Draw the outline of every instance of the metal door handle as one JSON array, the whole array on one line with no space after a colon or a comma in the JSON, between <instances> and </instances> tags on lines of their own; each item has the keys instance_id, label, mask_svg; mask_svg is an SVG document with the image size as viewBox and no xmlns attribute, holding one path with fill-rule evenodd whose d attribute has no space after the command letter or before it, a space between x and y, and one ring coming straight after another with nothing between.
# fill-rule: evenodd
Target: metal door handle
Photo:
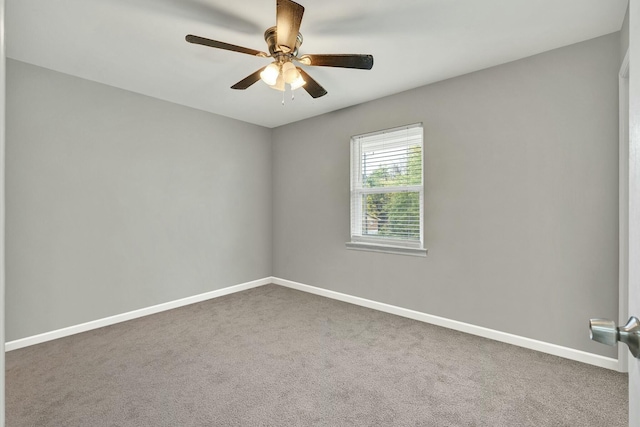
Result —
<instances>
[{"instance_id":1,"label":"metal door handle","mask_svg":"<svg viewBox=\"0 0 640 427\"><path fill-rule=\"evenodd\" d=\"M635 317L631 317L625 326L620 327L616 327L615 322L607 319L590 319L590 338L595 341L611 346L615 346L618 341L625 343L634 357L640 359L640 320Z\"/></svg>"}]
</instances>

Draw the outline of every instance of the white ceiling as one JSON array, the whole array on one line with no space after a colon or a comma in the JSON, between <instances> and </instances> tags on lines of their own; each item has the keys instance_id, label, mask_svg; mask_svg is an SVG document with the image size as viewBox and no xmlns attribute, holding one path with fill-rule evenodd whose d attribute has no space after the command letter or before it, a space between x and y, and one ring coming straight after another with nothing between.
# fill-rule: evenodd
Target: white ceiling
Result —
<instances>
[{"instance_id":1,"label":"white ceiling","mask_svg":"<svg viewBox=\"0 0 640 427\"><path fill-rule=\"evenodd\" d=\"M305 39L299 53L361 53L374 55L374 68L370 71L306 66L307 71L328 91L328 95L315 100L299 89L293 102L288 91L285 105L281 106L282 94L259 82L245 91L230 90L230 86L268 63L267 59L186 43L184 37L191 34L265 51L264 30L275 24L275 0L6 0L6 40L8 57L80 77L229 117L269 127L275 127L470 72L500 64L617 31L621 28L628 0L299 0L306 10L300 30Z\"/></svg>"}]
</instances>

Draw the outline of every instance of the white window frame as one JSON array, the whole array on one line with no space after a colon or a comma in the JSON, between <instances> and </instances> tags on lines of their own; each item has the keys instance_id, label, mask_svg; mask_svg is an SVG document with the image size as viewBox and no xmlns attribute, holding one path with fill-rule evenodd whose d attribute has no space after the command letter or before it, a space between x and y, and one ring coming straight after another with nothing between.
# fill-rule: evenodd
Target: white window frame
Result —
<instances>
[{"instance_id":1,"label":"white window frame","mask_svg":"<svg viewBox=\"0 0 640 427\"><path fill-rule=\"evenodd\" d=\"M352 249L420 256L426 256L427 251L424 245L424 138L422 123L418 123L354 136L351 138L350 187L350 209L351 239L346 245L348 249ZM371 138L383 134L398 133L399 145L403 142L401 132L415 127L420 127L420 142L422 155L421 170L421 183L417 185L409 185L393 187L366 188L362 186L362 144L367 142L367 138ZM419 193L420 213L419 221L420 225L420 241L415 241L367 235L362 235L363 216L362 207L362 198L369 194L376 194L403 191Z\"/></svg>"}]
</instances>

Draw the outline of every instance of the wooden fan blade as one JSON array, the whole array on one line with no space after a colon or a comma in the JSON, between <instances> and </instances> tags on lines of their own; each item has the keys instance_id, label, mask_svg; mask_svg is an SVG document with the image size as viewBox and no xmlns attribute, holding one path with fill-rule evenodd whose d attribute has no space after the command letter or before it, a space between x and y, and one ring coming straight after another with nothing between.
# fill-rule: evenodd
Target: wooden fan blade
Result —
<instances>
[{"instance_id":1,"label":"wooden fan blade","mask_svg":"<svg viewBox=\"0 0 640 427\"><path fill-rule=\"evenodd\" d=\"M246 89L255 83L260 80L260 73L267 67L265 66L232 86L230 87L233 89L243 90Z\"/></svg>"},{"instance_id":2,"label":"wooden fan blade","mask_svg":"<svg viewBox=\"0 0 640 427\"><path fill-rule=\"evenodd\" d=\"M284 53L294 52L297 36L298 35L304 11L304 7L290 0L277 0L276 22L277 34L276 44L289 51Z\"/></svg>"},{"instance_id":3,"label":"wooden fan blade","mask_svg":"<svg viewBox=\"0 0 640 427\"><path fill-rule=\"evenodd\" d=\"M248 54L254 56L265 57L270 56L265 53L257 50L256 50L222 42L201 37L193 35L187 35L185 38L187 42L231 51Z\"/></svg>"},{"instance_id":4,"label":"wooden fan blade","mask_svg":"<svg viewBox=\"0 0 640 427\"><path fill-rule=\"evenodd\" d=\"M322 66L335 67L370 70L373 66L373 55L347 54L316 54L314 55L303 55L297 60L305 65L316 66Z\"/></svg>"},{"instance_id":5,"label":"wooden fan blade","mask_svg":"<svg viewBox=\"0 0 640 427\"><path fill-rule=\"evenodd\" d=\"M306 90L313 98L318 98L323 96L327 94L327 91L317 82L312 78L301 68L297 68L306 84L301 87Z\"/></svg>"}]
</instances>

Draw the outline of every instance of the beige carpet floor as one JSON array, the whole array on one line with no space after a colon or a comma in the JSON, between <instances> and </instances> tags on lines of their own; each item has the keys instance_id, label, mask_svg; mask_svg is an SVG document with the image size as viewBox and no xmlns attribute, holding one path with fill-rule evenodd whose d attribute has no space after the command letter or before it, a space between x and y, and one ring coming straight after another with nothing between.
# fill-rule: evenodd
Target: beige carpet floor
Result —
<instances>
[{"instance_id":1,"label":"beige carpet floor","mask_svg":"<svg viewBox=\"0 0 640 427\"><path fill-rule=\"evenodd\" d=\"M627 376L622 374L399 317L273 285L270 285L7 353L6 411L8 427L207 426L590 426L614 427L627 425Z\"/></svg>"}]
</instances>

